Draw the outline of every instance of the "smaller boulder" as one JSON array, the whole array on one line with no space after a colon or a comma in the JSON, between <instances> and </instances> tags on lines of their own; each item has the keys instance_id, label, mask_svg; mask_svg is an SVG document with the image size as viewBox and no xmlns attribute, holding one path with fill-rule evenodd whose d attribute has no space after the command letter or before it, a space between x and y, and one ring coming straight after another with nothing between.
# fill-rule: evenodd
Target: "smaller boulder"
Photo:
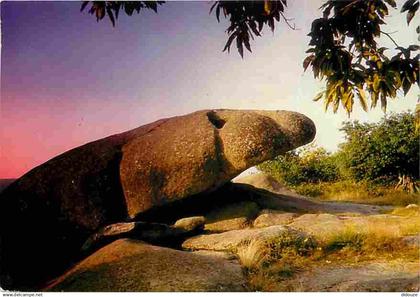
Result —
<instances>
[{"instance_id":1,"label":"smaller boulder","mask_svg":"<svg viewBox=\"0 0 420 297\"><path fill-rule=\"evenodd\" d=\"M325 239L336 234L344 232L348 228L345 220L339 218L338 216L330 214L305 214L295 219L294 219L292 223L287 226L297 229L310 234L320 239Z\"/></svg>"},{"instance_id":2,"label":"smaller boulder","mask_svg":"<svg viewBox=\"0 0 420 297\"><path fill-rule=\"evenodd\" d=\"M205 226L205 230L213 232L223 232L232 230L236 230L245 228L249 226L249 222L256 217L260 209L256 202L250 201L242 201L237 203L233 203L213 210L206 214L206 219L207 223Z\"/></svg>"},{"instance_id":3,"label":"smaller boulder","mask_svg":"<svg viewBox=\"0 0 420 297\"><path fill-rule=\"evenodd\" d=\"M292 222L294 218L295 218L299 215L295 213L284 212L270 211L265 210L256 218L253 224L254 227L259 228L277 225L286 225Z\"/></svg>"},{"instance_id":4,"label":"smaller boulder","mask_svg":"<svg viewBox=\"0 0 420 297\"><path fill-rule=\"evenodd\" d=\"M252 229L234 230L217 234L200 235L190 238L183 242L182 247L189 250L204 250L225 251L236 252L239 247L253 240L258 240L262 242L272 242L279 238L292 237L301 236L298 232L289 227L277 225L279 226L273 226L257 229Z\"/></svg>"},{"instance_id":5,"label":"smaller boulder","mask_svg":"<svg viewBox=\"0 0 420 297\"><path fill-rule=\"evenodd\" d=\"M244 217L238 217L240 218L235 218L223 220L208 224L205 225L205 229L206 231L215 232L223 232L233 230L245 229L245 228L249 227L249 222L248 218Z\"/></svg>"},{"instance_id":6,"label":"smaller boulder","mask_svg":"<svg viewBox=\"0 0 420 297\"><path fill-rule=\"evenodd\" d=\"M195 230L203 229L205 224L205 217L201 216L195 216L193 217L183 218L176 221L174 225L173 226L174 228L188 232L197 231Z\"/></svg>"}]
</instances>

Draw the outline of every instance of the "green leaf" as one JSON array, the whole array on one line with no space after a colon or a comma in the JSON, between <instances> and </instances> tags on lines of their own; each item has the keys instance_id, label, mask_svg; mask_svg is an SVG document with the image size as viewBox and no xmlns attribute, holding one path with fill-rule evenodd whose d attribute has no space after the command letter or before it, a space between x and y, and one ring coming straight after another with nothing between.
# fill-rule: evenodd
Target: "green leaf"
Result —
<instances>
[{"instance_id":1,"label":"green leaf","mask_svg":"<svg viewBox=\"0 0 420 297\"><path fill-rule=\"evenodd\" d=\"M403 5L401 11L402 12L404 12L410 9L414 4L417 0L407 0Z\"/></svg>"},{"instance_id":2,"label":"green leaf","mask_svg":"<svg viewBox=\"0 0 420 297\"><path fill-rule=\"evenodd\" d=\"M311 55L307 57L306 57L304 61L303 62L303 66L305 72L307 68L314 59L315 57L315 55Z\"/></svg>"},{"instance_id":3,"label":"green leaf","mask_svg":"<svg viewBox=\"0 0 420 297\"><path fill-rule=\"evenodd\" d=\"M402 12L408 10L407 17L407 24L409 25L419 7L419 3L420 4L417 0L408 0L404 5L402 10L401 10ZM406 10L403 10L404 9Z\"/></svg>"},{"instance_id":4,"label":"green leaf","mask_svg":"<svg viewBox=\"0 0 420 297\"><path fill-rule=\"evenodd\" d=\"M369 111L368 110L367 104L367 100L366 95L362 87L358 86L357 88L359 100L362 107L365 112Z\"/></svg>"},{"instance_id":5,"label":"green leaf","mask_svg":"<svg viewBox=\"0 0 420 297\"><path fill-rule=\"evenodd\" d=\"M371 108L375 108L377 104L377 102L379 98L379 93L374 91L372 92L371 93Z\"/></svg>"},{"instance_id":6,"label":"green leaf","mask_svg":"<svg viewBox=\"0 0 420 297\"><path fill-rule=\"evenodd\" d=\"M89 3L91 1L83 1L83 3L82 3L80 11L83 11Z\"/></svg>"},{"instance_id":7,"label":"green leaf","mask_svg":"<svg viewBox=\"0 0 420 297\"><path fill-rule=\"evenodd\" d=\"M244 39L243 41L246 48L249 52L252 52L249 41L249 36L248 38L244 38Z\"/></svg>"},{"instance_id":8,"label":"green leaf","mask_svg":"<svg viewBox=\"0 0 420 297\"><path fill-rule=\"evenodd\" d=\"M410 10L407 14L406 18L407 22L408 26L409 25L415 14L415 12L411 11Z\"/></svg>"},{"instance_id":9,"label":"green leaf","mask_svg":"<svg viewBox=\"0 0 420 297\"><path fill-rule=\"evenodd\" d=\"M406 78L404 77L402 81L404 83L402 83L404 94L405 97L409 91L411 87L411 85L410 81Z\"/></svg>"},{"instance_id":10,"label":"green leaf","mask_svg":"<svg viewBox=\"0 0 420 297\"><path fill-rule=\"evenodd\" d=\"M220 5L218 5L216 9L216 17L219 23L220 21Z\"/></svg>"},{"instance_id":11,"label":"green leaf","mask_svg":"<svg viewBox=\"0 0 420 297\"><path fill-rule=\"evenodd\" d=\"M324 95L325 91L323 91L319 93L313 98L313 101L319 101L322 97Z\"/></svg>"},{"instance_id":12,"label":"green leaf","mask_svg":"<svg viewBox=\"0 0 420 297\"><path fill-rule=\"evenodd\" d=\"M113 26L115 27L115 21L113 13L110 7L111 6L107 6L106 9L108 15Z\"/></svg>"},{"instance_id":13,"label":"green leaf","mask_svg":"<svg viewBox=\"0 0 420 297\"><path fill-rule=\"evenodd\" d=\"M385 111L386 113L387 103L386 96L383 94L381 96L381 107L384 113Z\"/></svg>"},{"instance_id":14,"label":"green leaf","mask_svg":"<svg viewBox=\"0 0 420 297\"><path fill-rule=\"evenodd\" d=\"M242 58L243 58L243 41L241 35L238 34L237 38L236 39L237 48L239 53Z\"/></svg>"},{"instance_id":15,"label":"green leaf","mask_svg":"<svg viewBox=\"0 0 420 297\"><path fill-rule=\"evenodd\" d=\"M391 7L396 8L397 6L395 1L393 0L385 0L385 2L389 4Z\"/></svg>"},{"instance_id":16,"label":"green leaf","mask_svg":"<svg viewBox=\"0 0 420 297\"><path fill-rule=\"evenodd\" d=\"M381 80L379 76L379 74L378 76L375 72L374 76L373 85L373 90L376 92L380 91L379 90L379 88Z\"/></svg>"},{"instance_id":17,"label":"green leaf","mask_svg":"<svg viewBox=\"0 0 420 297\"><path fill-rule=\"evenodd\" d=\"M410 45L408 48L408 50L412 51L416 51L420 50L420 46L418 45Z\"/></svg>"},{"instance_id":18,"label":"green leaf","mask_svg":"<svg viewBox=\"0 0 420 297\"><path fill-rule=\"evenodd\" d=\"M230 52L230 48L231 44L236 36L237 34L236 30L235 32L230 35L227 42L226 43L225 48L224 46L223 52L227 50L229 51L227 52Z\"/></svg>"}]
</instances>

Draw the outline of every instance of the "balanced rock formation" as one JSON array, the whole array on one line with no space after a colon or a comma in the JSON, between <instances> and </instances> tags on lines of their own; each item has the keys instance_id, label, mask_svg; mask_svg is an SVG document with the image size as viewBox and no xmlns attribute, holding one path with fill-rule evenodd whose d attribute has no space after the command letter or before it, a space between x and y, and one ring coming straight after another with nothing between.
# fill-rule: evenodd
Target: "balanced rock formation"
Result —
<instances>
[{"instance_id":1,"label":"balanced rock formation","mask_svg":"<svg viewBox=\"0 0 420 297\"><path fill-rule=\"evenodd\" d=\"M312 121L301 114L285 111L259 111L205 110L182 116L165 119L119 134L92 142L64 153L30 171L5 189L0 198L0 286L7 289L31 289L36 288L52 277L59 274L79 257L80 248L89 236L106 225L133 220L144 211L203 192L215 190L246 169L311 141L315 134L315 127Z\"/></svg>"}]
</instances>

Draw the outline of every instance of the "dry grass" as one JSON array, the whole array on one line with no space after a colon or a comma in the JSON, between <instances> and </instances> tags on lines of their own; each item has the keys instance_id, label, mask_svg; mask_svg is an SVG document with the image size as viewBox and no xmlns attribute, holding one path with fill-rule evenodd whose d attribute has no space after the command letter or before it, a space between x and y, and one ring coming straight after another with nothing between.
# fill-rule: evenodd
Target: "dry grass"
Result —
<instances>
[{"instance_id":1,"label":"dry grass","mask_svg":"<svg viewBox=\"0 0 420 297\"><path fill-rule=\"evenodd\" d=\"M420 207L417 205L409 205L409 206L396 208L390 213L392 214L402 216L420 216Z\"/></svg>"},{"instance_id":2,"label":"dry grass","mask_svg":"<svg viewBox=\"0 0 420 297\"><path fill-rule=\"evenodd\" d=\"M322 245L325 250L330 252L344 249L351 250L358 253L363 256L374 257L380 257L390 253L394 256L406 254L404 255L408 255L407 251L414 248L408 247L402 238L405 236L420 234L420 217L417 216L397 218L387 217L383 218L379 217L365 218L360 222L355 221L350 223L342 230L333 234ZM410 254L418 258L418 254Z\"/></svg>"},{"instance_id":3,"label":"dry grass","mask_svg":"<svg viewBox=\"0 0 420 297\"><path fill-rule=\"evenodd\" d=\"M392 187L378 186L366 183L357 183L346 181L340 181L342 182L311 184L302 184L293 188L297 193L324 200L350 202L370 204L381 205L405 206L411 204L420 204L420 194L413 194L393 189Z\"/></svg>"},{"instance_id":4,"label":"dry grass","mask_svg":"<svg viewBox=\"0 0 420 297\"><path fill-rule=\"evenodd\" d=\"M238 252L242 264L246 269L249 289L253 291L299 291L298 287L288 287L288 283L295 283L299 281L299 273L317 267L328 265L353 265L357 263L370 263L374 261L393 261L397 259L405 259L412 262L418 261L418 248L406 244L402 237L420 233L420 217L417 210L414 206L407 208L397 208L392 214L399 216L383 216L361 217L349 222L345 228L318 242L300 237L282 238L270 243L262 243L258 241L252 241Z\"/></svg>"},{"instance_id":5,"label":"dry grass","mask_svg":"<svg viewBox=\"0 0 420 297\"><path fill-rule=\"evenodd\" d=\"M243 268L247 270L251 270L259 268L267 257L269 253L267 250L266 244L260 239L254 239L244 243L243 245L238 248L237 253L240 262Z\"/></svg>"}]
</instances>

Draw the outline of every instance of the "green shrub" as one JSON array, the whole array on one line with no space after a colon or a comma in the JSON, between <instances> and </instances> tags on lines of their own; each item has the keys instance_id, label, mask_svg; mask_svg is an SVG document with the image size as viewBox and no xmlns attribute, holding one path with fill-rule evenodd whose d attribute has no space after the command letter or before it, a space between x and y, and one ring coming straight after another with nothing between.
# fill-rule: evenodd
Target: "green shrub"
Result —
<instances>
[{"instance_id":1,"label":"green shrub","mask_svg":"<svg viewBox=\"0 0 420 297\"><path fill-rule=\"evenodd\" d=\"M420 195L418 194L404 192L400 190L396 190L392 187L379 185L372 182L365 181L361 182L356 182L348 180L337 182L329 182L313 184L302 184L292 187L297 193L303 195L324 200L341 201L380 205L384 205L405 206L411 204L420 204Z\"/></svg>"},{"instance_id":2,"label":"green shrub","mask_svg":"<svg viewBox=\"0 0 420 297\"><path fill-rule=\"evenodd\" d=\"M298 151L292 151L277 157L273 161L268 161L258 166L260 170L272 176L283 183L290 186L305 183L316 183L320 182L333 181L338 179L338 170L333 156L324 149L311 145Z\"/></svg>"},{"instance_id":3,"label":"green shrub","mask_svg":"<svg viewBox=\"0 0 420 297\"><path fill-rule=\"evenodd\" d=\"M346 142L340 145L340 150L336 153L337 163L340 173L356 181L366 180L375 181L383 184L387 184L396 180L401 175L407 175L417 179L419 178L419 172L418 168L419 160L419 134L415 127L415 115L409 111L397 114L392 114L383 118L380 122L374 124L364 123L360 123L356 121L344 123L341 130L345 133Z\"/></svg>"},{"instance_id":4,"label":"green shrub","mask_svg":"<svg viewBox=\"0 0 420 297\"><path fill-rule=\"evenodd\" d=\"M295 189L299 194L326 199L337 200L360 201L364 200L368 203L381 204L404 205L418 202L420 196L391 189L390 185L396 184L399 176L406 176L415 181L419 179L419 143L420 129L415 130L415 115L409 111L386 116L377 123L360 123L356 121L343 123L342 130L345 134L346 141L339 146L339 150L333 154L329 153L325 149L311 145L287 153L272 160L257 166L260 170L272 176L284 184Z\"/></svg>"}]
</instances>

